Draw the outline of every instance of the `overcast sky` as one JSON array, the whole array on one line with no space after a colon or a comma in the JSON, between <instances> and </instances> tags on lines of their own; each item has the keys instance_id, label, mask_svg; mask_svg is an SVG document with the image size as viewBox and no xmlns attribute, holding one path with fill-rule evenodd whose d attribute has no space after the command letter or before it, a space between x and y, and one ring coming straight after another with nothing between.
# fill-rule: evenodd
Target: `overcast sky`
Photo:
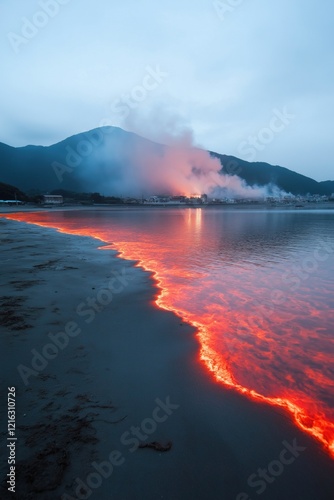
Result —
<instances>
[{"instance_id":1,"label":"overcast sky","mask_svg":"<svg viewBox=\"0 0 334 500\"><path fill-rule=\"evenodd\" d=\"M333 28L334 2L327 0L318 3L307 0L225 0L215 2L211 0L159 0L121 0L2 0L0 4L0 54L1 60L0 97L0 141L15 146L30 144L50 145L74 134L106 124L116 125L156 139L165 132L175 134L185 128L193 129L195 143L205 148L254 161L263 161L284 166L319 180L334 179L333 160L333 139L334 69L333 64L334 32Z\"/></svg>"}]
</instances>

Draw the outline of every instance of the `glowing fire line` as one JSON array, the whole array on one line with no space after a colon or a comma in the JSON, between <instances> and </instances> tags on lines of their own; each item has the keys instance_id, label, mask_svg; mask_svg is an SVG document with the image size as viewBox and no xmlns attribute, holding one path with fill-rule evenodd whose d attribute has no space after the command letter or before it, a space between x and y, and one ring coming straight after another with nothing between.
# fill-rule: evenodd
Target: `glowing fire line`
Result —
<instances>
[{"instance_id":1,"label":"glowing fire line","mask_svg":"<svg viewBox=\"0 0 334 500\"><path fill-rule=\"evenodd\" d=\"M271 397L265 396L252 389L243 386L237 383L232 374L227 367L223 368L220 363L215 363L216 354L207 344L205 340L208 335L208 329L203 325L190 318L187 312L176 308L167 303L164 299L168 294L163 285L163 280L159 275L158 271L152 269L146 265L144 261L138 260L134 267L139 267L153 274L156 285L159 291L154 301L159 308L172 312L194 327L200 340L200 358L210 372L214 375L214 379L218 382L252 399L253 400L280 407L292 414L294 420L296 424L301 430L310 434L322 444L324 448L334 460L334 439L329 443L324 435L324 431L321 426L314 424L310 427L306 426L302 421L308 419L308 416L302 408L285 398ZM118 243L117 248L112 244L98 248L104 250L110 249L117 250L120 257L125 259L128 258L126 251ZM327 422L328 431L334 432L334 424Z\"/></svg>"},{"instance_id":2,"label":"glowing fire line","mask_svg":"<svg viewBox=\"0 0 334 500\"><path fill-rule=\"evenodd\" d=\"M312 421L312 426L307 426L304 422L310 418L305 411L287 398L271 397L265 396L252 389L242 386L235 380L233 375L229 370L227 366L221 367L221 358L219 363L215 361L217 355L207 344L206 339L209 335L209 330L202 324L192 319L187 312L176 308L168 303L165 299L169 292L164 288L163 279L156 270L152 269L142 260L137 260L133 267L139 267L153 274L156 285L159 291L155 298L154 302L159 308L170 311L182 318L182 319L196 328L201 347L200 350L200 359L205 365L209 372L213 374L214 379L228 388L234 389L241 394L246 396L253 400L265 403L282 408L291 414L296 425L303 431L309 434L319 441L334 460L334 440L326 439L326 433L334 434L334 424L328 421L324 418L323 427ZM23 217L30 214L21 214L21 216L14 214L0 214L0 216L17 221L23 221L29 224L45 227L53 228L62 233L74 235L92 237L106 244L97 248L100 250L106 250L111 249L117 251L117 255L121 258L135 260L127 255L126 248L122 247L121 243L112 244L92 232L85 232L81 230L72 230L52 223L40 223L28 221Z\"/></svg>"}]
</instances>

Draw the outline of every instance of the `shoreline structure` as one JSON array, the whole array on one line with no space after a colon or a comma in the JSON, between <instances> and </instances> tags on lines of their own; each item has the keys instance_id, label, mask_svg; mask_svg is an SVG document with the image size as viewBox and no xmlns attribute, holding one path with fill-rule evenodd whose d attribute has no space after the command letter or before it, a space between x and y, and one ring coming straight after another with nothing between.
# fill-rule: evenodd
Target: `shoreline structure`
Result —
<instances>
[{"instance_id":1,"label":"shoreline structure","mask_svg":"<svg viewBox=\"0 0 334 500\"><path fill-rule=\"evenodd\" d=\"M67 344L64 336L53 334L61 346L61 338L64 346L54 359L51 357L47 365L37 375L31 374L30 383L17 392L22 395L21 408L33 406L36 389L48 403L43 407L46 412L51 412L56 427L56 418L63 424L79 420L82 429L72 429L73 434L77 433L78 443L86 443L88 455L80 458L85 464L74 464L65 457L61 466L61 460L56 460L59 484L53 485L52 491L70 491L71 484L73 496L73 478L82 466L89 470L91 463L99 463L99 460L90 463L91 458L97 454L101 462L103 456L111 456L114 461L113 479L116 494L126 491L127 499L138 498L137 487L146 485L139 473L145 471L147 482L149 470L155 470L161 479L153 482L145 494L145 498L157 498L157 494L166 491L168 495L161 498L194 498L193 494L203 494L203 499L207 493L202 474L190 485L185 481L184 474L188 470L205 471L205 481L209 480L213 488L213 498L218 493L223 496L224 489L234 499L239 492L248 491L251 495L253 486L247 480L247 472L251 463L255 469L263 463L264 456L275 458L270 450L277 449L277 441L285 435L284 443L296 438L302 448L313 451L298 458L299 474L304 475L303 464L314 469L314 453L322 469L316 470L322 477L321 481L333 488L333 481L323 471L333 470L331 460L318 449L313 440L293 427L285 416L273 411L273 406L255 405L249 400L224 388L224 385L212 383L212 378L198 369L198 344L193 335L195 330L190 326L182 323L182 318L151 306L152 302L159 302L159 282L150 270L149 274L135 268L140 267L140 263L125 261L122 254L113 248L110 253L110 242L100 247L108 252L96 252L96 242L93 235L88 243L89 237L77 235L72 239L73 233L50 229L50 226L43 226L43 232L33 223L1 221L10 235L7 239L8 246L18 243L15 239L23 237L29 240L30 247L35 247L35 256L28 256L40 262L45 240L56 242L61 233L67 254L64 258L61 246L54 247L57 258L29 266L24 272L33 274L33 280L12 280L11 283L18 290L43 288L42 279L35 279L44 273L48 275L51 285L63 286L61 272L72 275L70 290L79 297L78 283L83 281L82 271L87 274L87 254L92 258L92 266L99 267L94 275L102 286L87 287L96 290L108 290L106 286L105 271L112 260L113 270L106 283L116 287L111 301L110 296L101 294L106 305L98 310L90 322L85 322L89 326L92 322L93 330L86 332L73 320L73 312L64 314L53 300L53 312L61 318L61 333L68 332ZM24 426L24 432L29 433L24 448L22 465L27 477L33 472L24 464L30 453L27 454L31 441L34 443L34 425L47 432L47 422L36 424L38 412L30 412L30 425ZM113 455L104 436L107 426L103 422L110 422L100 417L106 411L116 412L106 434L114 442L115 432L122 438L115 441L124 445L122 439L132 446L126 451L132 455L128 458L117 449ZM21 353L17 344L26 342L24 331L33 328L27 322L13 334L17 339L11 343L16 345L7 362L10 366L9 372L14 377L15 362L19 362ZM112 402L102 403L106 392L104 385L106 372L119 382L112 382L112 398L115 393L120 410ZM81 393L72 379L80 374L85 377L91 393ZM131 306L139 320L133 325L134 315L125 315L119 310L124 307L123 298L131 298ZM55 380L67 365L67 372L62 373L63 382L56 384L58 391L51 398L50 390L46 390L42 386L55 384ZM145 423L146 435L141 427L140 437L133 435L129 420ZM277 482L268 484L268 499L276 488L283 494L288 485ZM108 480L101 484L96 495L101 498L109 498ZM112 330L112 335L106 338L102 331L105 330L106 315L117 327ZM89 359L88 366L76 368L73 365L73 357ZM127 473L134 471L138 481L137 486L126 484ZM22 297L14 294L13 308L19 311ZM33 344L39 343L43 335L40 329L33 334ZM165 425L161 411L159 415L157 408L164 409L170 413ZM124 387L121 391L119 386L123 377L126 380L126 387L132 396L131 401ZM139 448L151 447L158 451L171 450L166 454L159 453L157 461L154 451ZM312 498L307 496L313 490L311 477L303 498ZM130 323L129 339L117 334L117 327L125 334ZM32 490L35 495L42 491L40 485L32 483ZM89 419L89 409L97 408L98 414ZM176 474L176 484L170 484L170 473ZM201 447L194 452L194 442L201 442ZM46 279L47 298L52 296ZM260 448L254 451L254 435ZM247 426L253 425L253 440ZM150 321L154 315L157 332ZM161 468L156 465L162 460L167 462ZM222 417L225 419L225 428L219 425ZM81 435L82 429L89 429L88 435ZM80 499L79 482L74 481ZM37 473L39 460L33 460ZM145 319L146 328L141 325L140 319ZM213 449L204 451L209 442ZM36 236L41 235L41 242L36 242ZM205 412L204 401L210 406ZM184 457L187 456L189 464L184 464ZM233 474L230 469L233 462L235 469ZM55 456L61 452L54 447ZM22 241L22 252L25 248L25 240ZM149 436L158 444L152 445ZM146 347L138 340L146 340ZM22 229L17 236L17 225ZM68 292L65 299L73 298ZM44 342L49 341L44 332ZM21 385L16 374L16 384ZM212 434L212 428L220 429ZM177 493L181 496L167 496ZM84 303L78 298L77 304ZM80 267L74 265L73 258ZM17 273L23 270L16 267ZM163 333L159 336L162 324ZM100 368L104 367L103 377ZM221 462L224 462L223 475ZM94 494L93 488L86 485ZM74 256L73 249L79 254ZM45 308L41 312L45 317ZM69 408L76 400L77 404ZM68 422L66 416L72 416ZM69 443L62 443L71 448ZM99 332L96 337L92 333Z\"/></svg>"}]
</instances>

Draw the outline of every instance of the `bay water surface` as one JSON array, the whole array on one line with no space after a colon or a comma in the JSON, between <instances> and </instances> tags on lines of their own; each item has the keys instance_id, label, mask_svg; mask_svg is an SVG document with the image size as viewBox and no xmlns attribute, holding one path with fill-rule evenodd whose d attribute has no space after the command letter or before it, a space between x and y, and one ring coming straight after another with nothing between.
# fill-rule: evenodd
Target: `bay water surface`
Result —
<instances>
[{"instance_id":1,"label":"bay water surface","mask_svg":"<svg viewBox=\"0 0 334 500\"><path fill-rule=\"evenodd\" d=\"M134 260L145 269L154 273L160 289L156 302L158 306L175 312L196 326L200 347L199 363L211 374L213 383L220 383L253 399L283 408L297 426L313 436L324 449L334 458L334 212L327 210L259 210L219 209L209 208L120 208L76 211L63 210L5 215L9 218L55 228L68 233L97 237L118 250L123 258Z\"/></svg>"}]
</instances>

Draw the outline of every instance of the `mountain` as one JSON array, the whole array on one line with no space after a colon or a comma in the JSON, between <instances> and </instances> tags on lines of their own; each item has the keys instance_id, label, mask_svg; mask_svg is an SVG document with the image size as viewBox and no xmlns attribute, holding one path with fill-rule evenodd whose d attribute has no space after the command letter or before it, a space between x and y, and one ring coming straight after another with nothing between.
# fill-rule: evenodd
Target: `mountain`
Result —
<instances>
[{"instance_id":1,"label":"mountain","mask_svg":"<svg viewBox=\"0 0 334 500\"><path fill-rule=\"evenodd\" d=\"M11 185L0 182L0 200L10 200L27 201L28 197L18 189L18 188Z\"/></svg>"},{"instance_id":2,"label":"mountain","mask_svg":"<svg viewBox=\"0 0 334 500\"><path fill-rule=\"evenodd\" d=\"M49 192L59 188L71 191L84 192L92 192L101 190L111 170L116 178L125 163L133 162L133 152L145 148L157 154L162 154L162 146L154 143L137 135L115 127L103 127L72 136L56 144L47 147L30 145L16 148L0 143L0 179L4 182L17 185L28 194L35 194L39 192Z\"/></svg>"},{"instance_id":3,"label":"mountain","mask_svg":"<svg viewBox=\"0 0 334 500\"><path fill-rule=\"evenodd\" d=\"M257 185L261 186L269 184L275 184L282 190L297 195L313 194L330 195L334 192L334 181L317 182L313 179L280 166L275 166L262 162L255 162L251 163L237 158L233 156L224 155L210 152L212 156L218 158L223 166L222 172L229 174L234 173L243 179L250 185Z\"/></svg>"},{"instance_id":4,"label":"mountain","mask_svg":"<svg viewBox=\"0 0 334 500\"><path fill-rule=\"evenodd\" d=\"M16 148L0 143L0 180L8 184L13 184L29 194L35 194L39 192L49 192L56 189L85 192L103 192L103 188L107 189L106 181L111 174L115 185L122 176L122 169L126 165L131 164L135 167L135 158L144 151L148 151L153 155L162 156L164 151L167 147L116 127L102 127L72 136L56 144L47 147L30 145ZM331 195L334 191L334 181L319 182L280 166L275 166L262 162L251 163L232 156L210 152L211 156L218 158L222 166L222 172L231 175L235 174L245 180L247 184L262 186L269 184L274 184L284 191L296 194L312 194Z\"/></svg>"}]
</instances>

